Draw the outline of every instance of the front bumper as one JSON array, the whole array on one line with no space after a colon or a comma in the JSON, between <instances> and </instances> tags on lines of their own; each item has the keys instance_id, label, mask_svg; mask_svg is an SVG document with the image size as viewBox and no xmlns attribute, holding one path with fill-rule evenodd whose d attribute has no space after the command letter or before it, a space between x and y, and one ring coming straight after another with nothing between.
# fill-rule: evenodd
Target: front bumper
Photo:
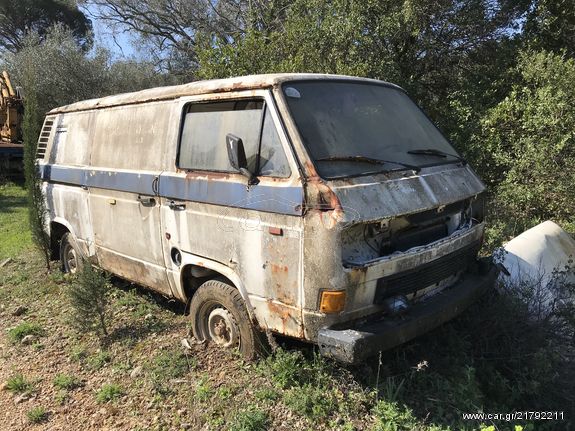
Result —
<instances>
[{"instance_id":1,"label":"front bumper","mask_svg":"<svg viewBox=\"0 0 575 431\"><path fill-rule=\"evenodd\" d=\"M495 267L490 266L485 273L479 274L466 273L460 282L425 301L415 304L406 315L398 318L389 318L350 329L336 329L328 328L320 329L318 335L318 343L321 354L345 363L357 363L382 351L390 349L425 333L450 320L459 314L474 302L494 284L498 272Z\"/></svg>"}]
</instances>

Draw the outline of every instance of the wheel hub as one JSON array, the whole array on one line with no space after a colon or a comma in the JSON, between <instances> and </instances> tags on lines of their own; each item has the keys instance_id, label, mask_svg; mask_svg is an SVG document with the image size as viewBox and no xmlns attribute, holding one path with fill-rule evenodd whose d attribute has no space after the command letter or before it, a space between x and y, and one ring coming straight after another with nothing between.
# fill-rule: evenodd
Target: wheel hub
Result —
<instances>
[{"instance_id":1,"label":"wheel hub","mask_svg":"<svg viewBox=\"0 0 575 431\"><path fill-rule=\"evenodd\" d=\"M210 339L215 342L215 343L224 347L233 347L239 345L239 329L232 314L228 310L221 308L217 308L212 310L208 318L208 330Z\"/></svg>"},{"instance_id":2,"label":"wheel hub","mask_svg":"<svg viewBox=\"0 0 575 431\"><path fill-rule=\"evenodd\" d=\"M68 268L68 270L71 274L75 274L77 271L78 266L77 263L77 256L76 252L73 247L68 247L65 254Z\"/></svg>"}]
</instances>

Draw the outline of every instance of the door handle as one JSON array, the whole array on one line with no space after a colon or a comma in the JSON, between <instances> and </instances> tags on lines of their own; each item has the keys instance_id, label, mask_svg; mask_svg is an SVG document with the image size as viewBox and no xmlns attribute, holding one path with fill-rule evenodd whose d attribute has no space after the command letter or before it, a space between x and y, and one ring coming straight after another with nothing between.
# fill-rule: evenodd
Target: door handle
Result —
<instances>
[{"instance_id":1,"label":"door handle","mask_svg":"<svg viewBox=\"0 0 575 431\"><path fill-rule=\"evenodd\" d=\"M153 197L145 196L138 195L137 200L144 206L154 206L156 202L154 198Z\"/></svg>"},{"instance_id":2,"label":"door handle","mask_svg":"<svg viewBox=\"0 0 575 431\"><path fill-rule=\"evenodd\" d=\"M170 201L169 201L168 205L171 210L178 211L185 210L186 208L186 207L185 203L181 202L177 202L172 200Z\"/></svg>"}]
</instances>

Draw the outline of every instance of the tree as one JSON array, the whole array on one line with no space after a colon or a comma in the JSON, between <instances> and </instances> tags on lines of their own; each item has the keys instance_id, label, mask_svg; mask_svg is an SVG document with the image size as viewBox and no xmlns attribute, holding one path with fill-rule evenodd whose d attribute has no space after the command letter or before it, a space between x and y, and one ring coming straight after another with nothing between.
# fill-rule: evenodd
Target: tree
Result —
<instances>
[{"instance_id":1,"label":"tree","mask_svg":"<svg viewBox=\"0 0 575 431\"><path fill-rule=\"evenodd\" d=\"M24 39L28 33L35 33L42 40L46 37L51 27L55 24L61 24L70 29L76 43L87 49L92 43L92 26L91 22L78 7L76 2L71 0L0 0L0 50L5 50L14 53L23 48Z\"/></svg>"},{"instance_id":2,"label":"tree","mask_svg":"<svg viewBox=\"0 0 575 431\"><path fill-rule=\"evenodd\" d=\"M488 112L482 121L482 131L474 137L475 145L483 147L483 157L478 166L493 190L495 207L499 212L498 218L515 227L507 233L513 235L544 220L551 219L562 224L568 230L575 231L573 216L575 212L575 191L573 176L575 169L575 85L575 59L567 59L559 55L548 52L523 51L517 68L519 79L507 97Z\"/></svg>"},{"instance_id":3,"label":"tree","mask_svg":"<svg viewBox=\"0 0 575 431\"><path fill-rule=\"evenodd\" d=\"M526 20L524 36L527 42L533 48L550 50L557 53L564 52L570 57L575 57L575 9L571 0L535 0L530 12Z\"/></svg>"},{"instance_id":4,"label":"tree","mask_svg":"<svg viewBox=\"0 0 575 431\"><path fill-rule=\"evenodd\" d=\"M30 88L26 76L32 76L37 97L38 109L42 115L53 108L81 100L175 83L173 78L157 72L152 64L147 62L124 61L112 62L110 52L97 46L89 56L77 45L73 33L61 26L56 26L48 31L44 39L36 34L30 34L24 41L22 49L18 53L8 55L4 60L3 68L10 71L16 82L21 82L26 96Z\"/></svg>"}]
</instances>

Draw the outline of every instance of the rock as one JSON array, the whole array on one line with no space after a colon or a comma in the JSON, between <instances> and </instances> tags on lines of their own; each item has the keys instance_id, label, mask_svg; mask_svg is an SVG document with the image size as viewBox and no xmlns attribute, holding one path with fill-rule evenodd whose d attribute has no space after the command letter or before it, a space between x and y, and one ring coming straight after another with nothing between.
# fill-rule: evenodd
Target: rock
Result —
<instances>
[{"instance_id":1,"label":"rock","mask_svg":"<svg viewBox=\"0 0 575 431\"><path fill-rule=\"evenodd\" d=\"M14 402L15 404L19 404L25 401L29 398L29 395L27 394L20 394L14 398Z\"/></svg>"},{"instance_id":2,"label":"rock","mask_svg":"<svg viewBox=\"0 0 575 431\"><path fill-rule=\"evenodd\" d=\"M187 430L192 428L192 424L188 423L181 423L180 426L182 429Z\"/></svg>"},{"instance_id":3,"label":"rock","mask_svg":"<svg viewBox=\"0 0 575 431\"><path fill-rule=\"evenodd\" d=\"M144 320L150 320L154 317L153 314L149 313L150 314L146 314L144 317Z\"/></svg>"},{"instance_id":4,"label":"rock","mask_svg":"<svg viewBox=\"0 0 575 431\"><path fill-rule=\"evenodd\" d=\"M137 366L131 371L130 376L131 378L135 378L140 376L141 375L143 371L143 367L141 366Z\"/></svg>"},{"instance_id":5,"label":"rock","mask_svg":"<svg viewBox=\"0 0 575 431\"><path fill-rule=\"evenodd\" d=\"M4 267L6 265L11 262L11 258L8 258L4 260L0 263L0 268Z\"/></svg>"},{"instance_id":6,"label":"rock","mask_svg":"<svg viewBox=\"0 0 575 431\"><path fill-rule=\"evenodd\" d=\"M15 316L20 316L28 311L28 308L22 305L20 305L13 311L12 315Z\"/></svg>"},{"instance_id":7,"label":"rock","mask_svg":"<svg viewBox=\"0 0 575 431\"><path fill-rule=\"evenodd\" d=\"M0 384L0 391L6 390L7 388L7 384L8 383L4 382Z\"/></svg>"},{"instance_id":8,"label":"rock","mask_svg":"<svg viewBox=\"0 0 575 431\"><path fill-rule=\"evenodd\" d=\"M21 343L27 345L29 345L33 343L36 339L36 337L35 336L30 334L31 335L26 335L26 336L22 338Z\"/></svg>"},{"instance_id":9,"label":"rock","mask_svg":"<svg viewBox=\"0 0 575 431\"><path fill-rule=\"evenodd\" d=\"M184 337L181 341L181 344L185 349L190 350L192 349L190 344L188 340L185 338Z\"/></svg>"}]
</instances>

